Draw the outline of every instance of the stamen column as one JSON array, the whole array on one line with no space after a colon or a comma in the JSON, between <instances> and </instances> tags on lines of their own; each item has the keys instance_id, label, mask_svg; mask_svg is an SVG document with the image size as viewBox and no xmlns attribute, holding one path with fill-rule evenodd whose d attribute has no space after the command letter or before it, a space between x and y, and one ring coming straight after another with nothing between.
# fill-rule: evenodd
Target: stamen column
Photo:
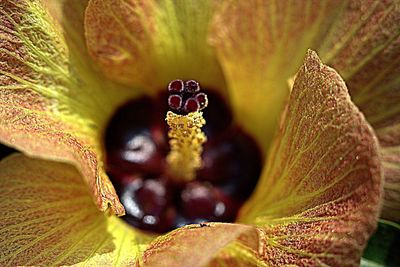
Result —
<instances>
[{"instance_id":1,"label":"stamen column","mask_svg":"<svg viewBox=\"0 0 400 267\"><path fill-rule=\"evenodd\" d=\"M207 140L206 136L201 129L206 123L201 110L206 107L208 103L207 96L203 93L199 92L200 90L199 84L195 81L191 80L184 82L181 80L174 80L169 84L168 88L170 95L168 99L169 108L174 111L168 111L166 118L169 128L168 137L169 135L170 152L167 157L168 172L171 177L180 181L189 181L195 178L196 171L200 168L202 163L201 156L203 149L203 145Z\"/></svg>"}]
</instances>

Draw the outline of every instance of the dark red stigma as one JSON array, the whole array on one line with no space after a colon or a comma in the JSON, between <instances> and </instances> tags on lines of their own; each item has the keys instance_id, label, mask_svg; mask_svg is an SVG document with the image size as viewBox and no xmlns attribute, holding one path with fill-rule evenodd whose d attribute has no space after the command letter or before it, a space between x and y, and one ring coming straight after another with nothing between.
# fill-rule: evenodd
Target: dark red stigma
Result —
<instances>
[{"instance_id":1,"label":"dark red stigma","mask_svg":"<svg viewBox=\"0 0 400 267\"><path fill-rule=\"evenodd\" d=\"M200 91L200 86L198 82L194 80L189 80L185 82L185 90L189 93L196 93Z\"/></svg>"},{"instance_id":2,"label":"dark red stigma","mask_svg":"<svg viewBox=\"0 0 400 267\"><path fill-rule=\"evenodd\" d=\"M198 82L194 80L185 81L178 79L170 82L168 86L169 97L168 98L168 105L171 110L178 114L185 115L189 113L199 111L204 109L208 104L208 98L206 94L202 92L200 92L201 88Z\"/></svg>"},{"instance_id":3,"label":"dark red stigma","mask_svg":"<svg viewBox=\"0 0 400 267\"><path fill-rule=\"evenodd\" d=\"M177 95L173 94L175 95L170 95L168 99L168 104L171 109L175 111L180 111L182 107L182 97L179 95Z\"/></svg>"},{"instance_id":4,"label":"dark red stigma","mask_svg":"<svg viewBox=\"0 0 400 267\"><path fill-rule=\"evenodd\" d=\"M168 86L168 91L171 93L180 93L184 91L185 87L184 82L181 80L177 79L170 82Z\"/></svg>"}]
</instances>

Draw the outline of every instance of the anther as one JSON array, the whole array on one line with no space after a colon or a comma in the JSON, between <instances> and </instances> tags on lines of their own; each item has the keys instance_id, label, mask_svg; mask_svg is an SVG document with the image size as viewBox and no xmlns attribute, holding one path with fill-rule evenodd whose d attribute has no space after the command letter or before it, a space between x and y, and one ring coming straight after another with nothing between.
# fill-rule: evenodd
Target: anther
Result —
<instances>
[{"instance_id":1,"label":"anther","mask_svg":"<svg viewBox=\"0 0 400 267\"><path fill-rule=\"evenodd\" d=\"M182 80L178 79L171 81L168 86L168 91L171 93L182 93L184 91L185 87L184 82Z\"/></svg>"}]
</instances>

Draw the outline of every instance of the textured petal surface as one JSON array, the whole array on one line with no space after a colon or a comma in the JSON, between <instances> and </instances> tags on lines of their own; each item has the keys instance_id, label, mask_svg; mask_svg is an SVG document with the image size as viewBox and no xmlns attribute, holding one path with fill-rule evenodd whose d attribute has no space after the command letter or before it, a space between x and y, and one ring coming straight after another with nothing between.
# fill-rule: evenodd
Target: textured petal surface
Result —
<instances>
[{"instance_id":1,"label":"textured petal surface","mask_svg":"<svg viewBox=\"0 0 400 267\"><path fill-rule=\"evenodd\" d=\"M335 26L317 49L320 53L323 60L334 67L344 79L354 102L365 115L368 121L375 129L382 148L382 155L385 178L385 188L384 203L382 213L383 218L400 221L400 137L399 133L400 113L400 56L400 1L351 1L341 15Z\"/></svg>"},{"instance_id":2,"label":"textured petal surface","mask_svg":"<svg viewBox=\"0 0 400 267\"><path fill-rule=\"evenodd\" d=\"M263 146L267 147L271 141L285 100L289 92L288 79L296 72L307 49L317 40L322 38L337 12L334 6L338 6L337 1L239 1L232 0L223 2L215 17L210 35L210 41L215 47L226 77L233 109L239 122L252 132Z\"/></svg>"},{"instance_id":3,"label":"textured petal surface","mask_svg":"<svg viewBox=\"0 0 400 267\"><path fill-rule=\"evenodd\" d=\"M141 262L144 266L163 266L167 267L180 266L205 266L210 263L220 250L235 241L242 243L254 248L258 247L258 233L254 227L237 224L209 223L207 226L191 225L178 229L166 235L160 237L153 241L144 252ZM241 262L240 258L237 262Z\"/></svg>"},{"instance_id":4,"label":"textured petal surface","mask_svg":"<svg viewBox=\"0 0 400 267\"><path fill-rule=\"evenodd\" d=\"M344 83L340 76L332 69L322 64L315 52L309 51L303 65L297 74L287 107L281 121L279 132L272 146L266 168L253 196L241 212L239 221L260 225L263 244L260 255L268 265L279 266L286 264L344 266L358 266L361 253L370 235L375 228L381 193L381 169L378 153L377 141L371 129L362 115L351 101Z\"/></svg>"},{"instance_id":5,"label":"textured petal surface","mask_svg":"<svg viewBox=\"0 0 400 267\"><path fill-rule=\"evenodd\" d=\"M343 13L333 29L318 49L323 60L334 67L344 79L354 102L365 115L369 123L374 127L382 147L381 151L385 176L385 189L384 204L382 212L382 217L400 222L400 137L399 133L400 114L400 1L352 1Z\"/></svg>"},{"instance_id":6,"label":"textured petal surface","mask_svg":"<svg viewBox=\"0 0 400 267\"><path fill-rule=\"evenodd\" d=\"M117 105L127 97L127 92L106 81L92 69L84 48L83 31L83 14L85 1L69 1L66 9L59 10L61 14L65 14L62 24L55 25L55 20L49 17L42 5L37 1L11 1L7 0L0 3L0 14L2 23L0 30L0 141L31 155L71 162L79 168L90 187L100 209L105 210L110 206L115 213L122 214L124 210L102 166L102 157L100 140L104 126Z\"/></svg>"},{"instance_id":7,"label":"textured petal surface","mask_svg":"<svg viewBox=\"0 0 400 267\"><path fill-rule=\"evenodd\" d=\"M209 23L213 11L211 1L205 1L181 0L177 1L167 0L160 1L114 0L91 0L86 13L85 27L88 47L91 55L109 77L118 81L129 84L139 84L151 92L165 88L169 81L177 78L186 79L196 79L206 86L224 88L224 80L212 50L206 41Z\"/></svg>"},{"instance_id":8,"label":"textured petal surface","mask_svg":"<svg viewBox=\"0 0 400 267\"><path fill-rule=\"evenodd\" d=\"M393 220L400 221L400 107L400 8L400 1L351 1L340 15L340 20L331 28L328 36L317 49L321 55L322 59L337 70L345 80L354 103L359 107L375 130L382 147L382 155L385 178L385 193L382 217Z\"/></svg>"},{"instance_id":9,"label":"textured petal surface","mask_svg":"<svg viewBox=\"0 0 400 267\"><path fill-rule=\"evenodd\" d=\"M325 63L335 68L346 82L353 100L365 115L370 124L375 128L390 124L395 121L400 122L400 108L398 104L400 100L400 66L398 62L400 58L400 4L399 0L379 1L367 0L369 1L350 1L346 4L326 36L316 49Z\"/></svg>"},{"instance_id":10,"label":"textured petal surface","mask_svg":"<svg viewBox=\"0 0 400 267\"><path fill-rule=\"evenodd\" d=\"M381 217L395 221L400 222L400 123L397 123L392 126L384 127L376 131L380 141L384 172L385 181L384 186L385 191L384 198L384 204L383 202Z\"/></svg>"},{"instance_id":11,"label":"textured petal surface","mask_svg":"<svg viewBox=\"0 0 400 267\"><path fill-rule=\"evenodd\" d=\"M91 196L78 171L73 167L69 165L36 159L31 159L25 156L16 154L9 157L0 162L0 200L2 204L0 208L0 266L55 266L81 264L87 266L124 266L133 265L137 254L143 250L150 238L138 233L114 216L108 217L99 211L93 203Z\"/></svg>"},{"instance_id":12,"label":"textured petal surface","mask_svg":"<svg viewBox=\"0 0 400 267\"><path fill-rule=\"evenodd\" d=\"M378 132L390 130L400 119L400 46L400 4L399 0L377 1L372 0L326 1L259 1L226 1L218 12L211 35L211 40L214 44L228 81L228 86L238 119L249 129L253 131L261 143L268 145L277 123L276 119L288 91L286 80L299 68L303 54L309 48L316 50L326 64L335 68L345 81L354 102L364 114L369 122ZM385 188L386 194L385 201L389 201L383 211L383 218L394 218L392 214L397 213L396 220L400 219L398 209L400 204L399 191L400 178L398 170L400 156L398 150L399 138L395 143L387 144L379 133L378 138L382 141L384 166L389 184Z\"/></svg>"},{"instance_id":13,"label":"textured petal surface","mask_svg":"<svg viewBox=\"0 0 400 267\"><path fill-rule=\"evenodd\" d=\"M137 232L114 216L108 217L97 210L85 185L78 171L70 165L37 159L32 159L20 154L14 154L0 162L0 200L2 204L0 208L0 266L68 265L79 264L87 266L132 266L136 264L147 266L203 266L210 261L220 249L235 241L255 250L258 245L258 233L254 227L244 225L211 223L206 226L190 225L179 229L153 240L152 237Z\"/></svg>"}]
</instances>

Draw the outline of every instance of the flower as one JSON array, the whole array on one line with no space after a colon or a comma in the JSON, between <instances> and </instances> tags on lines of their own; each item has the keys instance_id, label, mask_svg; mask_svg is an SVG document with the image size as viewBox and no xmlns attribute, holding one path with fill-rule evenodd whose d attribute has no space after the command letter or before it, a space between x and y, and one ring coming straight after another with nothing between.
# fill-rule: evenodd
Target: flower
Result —
<instances>
[{"instance_id":1,"label":"flower","mask_svg":"<svg viewBox=\"0 0 400 267\"><path fill-rule=\"evenodd\" d=\"M387 198L383 207L383 216L394 219L399 206L398 198L393 196L399 189L399 109L398 102L399 6L397 1L358 1L289 2L245 1L178 1L92 0L88 3L77 0L40 2L3 0L0 4L0 141L26 153L8 157L0 163L0 185L1 265L67 265L74 264L101 265L198 266L207 264L222 265L311 265L356 266L368 238L375 228L381 193L381 164L385 171ZM97 210L121 215L124 211L104 170L101 138L103 129L116 107L128 99L144 93L152 94L176 77L190 77L221 90L230 100L237 121L254 135L268 153L267 161L255 193L243 208L236 224L212 223L207 227L187 226L158 237L149 236L127 226L114 216L107 216ZM289 96L287 82L298 70ZM287 102L279 124L277 120L287 98ZM328 67L309 48L316 50ZM91 194L98 206L93 205Z\"/></svg>"}]
</instances>

